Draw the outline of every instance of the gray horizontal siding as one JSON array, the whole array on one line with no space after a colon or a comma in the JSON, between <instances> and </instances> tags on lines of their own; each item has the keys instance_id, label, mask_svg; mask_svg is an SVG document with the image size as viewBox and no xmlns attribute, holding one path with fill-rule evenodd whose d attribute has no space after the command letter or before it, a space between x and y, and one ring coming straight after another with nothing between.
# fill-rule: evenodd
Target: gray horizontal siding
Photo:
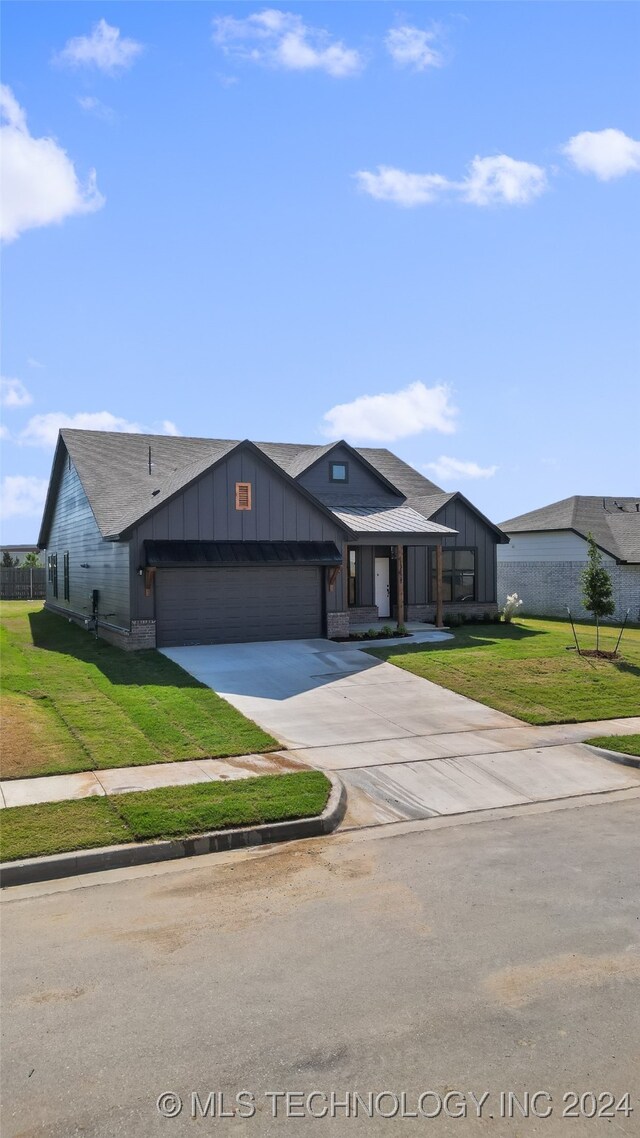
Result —
<instances>
[{"instance_id":1,"label":"gray horizontal siding","mask_svg":"<svg viewBox=\"0 0 640 1138\"><path fill-rule=\"evenodd\" d=\"M58 560L58 598L54 597L52 583L47 580L46 589L47 602L59 609L84 617L91 615L91 595L94 588L99 590L99 618L125 629L130 627L129 605L130 585L128 542L117 543L105 541L102 537L76 470L64 455L45 557L56 552ZM69 552L69 576L70 592L69 601L64 598L64 552Z\"/></svg>"}]
</instances>

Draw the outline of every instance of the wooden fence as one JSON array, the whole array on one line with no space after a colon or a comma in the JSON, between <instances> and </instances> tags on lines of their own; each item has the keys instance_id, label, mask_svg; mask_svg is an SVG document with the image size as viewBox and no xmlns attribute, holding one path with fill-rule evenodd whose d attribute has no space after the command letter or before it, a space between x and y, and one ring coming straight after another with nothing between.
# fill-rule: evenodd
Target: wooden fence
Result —
<instances>
[{"instance_id":1,"label":"wooden fence","mask_svg":"<svg viewBox=\"0 0 640 1138\"><path fill-rule=\"evenodd\" d=\"M46 569L42 567L16 567L12 568L0 567L0 597L6 600L10 599L19 600L44 599L46 595Z\"/></svg>"}]
</instances>

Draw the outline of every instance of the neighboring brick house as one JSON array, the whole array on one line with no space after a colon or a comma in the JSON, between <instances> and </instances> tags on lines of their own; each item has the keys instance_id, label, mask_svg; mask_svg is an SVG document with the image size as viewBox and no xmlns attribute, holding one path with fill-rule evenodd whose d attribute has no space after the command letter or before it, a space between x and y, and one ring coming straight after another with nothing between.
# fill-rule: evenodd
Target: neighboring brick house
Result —
<instances>
[{"instance_id":1,"label":"neighboring brick house","mask_svg":"<svg viewBox=\"0 0 640 1138\"><path fill-rule=\"evenodd\" d=\"M510 538L509 544L498 547L498 594L501 605L509 593L517 592L523 602L522 612L534 615L565 616L568 606L575 617L586 616L581 594L581 576L587 560L587 536L590 532L603 555L603 563L611 575L616 611L611 620L620 621L629 608L629 620L640 621L640 497L617 497L574 496L503 522L501 528Z\"/></svg>"},{"instance_id":2,"label":"neighboring brick house","mask_svg":"<svg viewBox=\"0 0 640 1138\"><path fill-rule=\"evenodd\" d=\"M47 608L82 622L97 622L99 634L125 648L139 648L185 644L345 636L353 624L435 619L439 594L441 612L496 613L496 546L507 538L460 493L446 493L387 449L355 449L344 441L320 446L66 430L59 436L39 540L47 565Z\"/></svg>"}]
</instances>

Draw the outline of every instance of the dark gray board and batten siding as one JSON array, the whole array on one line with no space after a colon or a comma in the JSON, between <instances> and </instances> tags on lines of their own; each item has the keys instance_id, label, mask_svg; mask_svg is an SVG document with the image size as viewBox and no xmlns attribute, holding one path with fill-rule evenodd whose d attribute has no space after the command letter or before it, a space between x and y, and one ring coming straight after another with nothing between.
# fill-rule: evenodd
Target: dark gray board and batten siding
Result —
<instances>
[{"instance_id":1,"label":"dark gray board and batten siding","mask_svg":"<svg viewBox=\"0 0 640 1138\"><path fill-rule=\"evenodd\" d=\"M339 446L332 449L330 453L321 457L315 464L298 476L297 481L308 490L328 502L334 497L338 500L344 500L345 496L365 499L374 497L380 500L388 498L390 505L398 505L404 498L398 493L392 493L360 459L345 448ZM336 483L330 480L330 467L332 463L346 463L348 470L348 481Z\"/></svg>"},{"instance_id":2,"label":"dark gray board and batten siding","mask_svg":"<svg viewBox=\"0 0 640 1138\"><path fill-rule=\"evenodd\" d=\"M131 539L132 619L153 619L155 615L154 596L144 597L144 581L138 574L138 568L145 564L144 540L237 541L333 541L341 549L344 536L343 530L311 502L297 492L287 479L250 451L241 451L232 454L173 499L135 527ZM252 487L252 509L239 511L235 507L235 482L250 482ZM328 594L327 605L332 612L343 608L341 572L333 590Z\"/></svg>"},{"instance_id":3,"label":"dark gray board and batten siding","mask_svg":"<svg viewBox=\"0 0 640 1138\"><path fill-rule=\"evenodd\" d=\"M110 542L103 539L76 470L65 453L45 556L56 552L58 560L58 597L53 596L53 586L47 575L46 592L47 603L63 611L89 618L92 611L91 590L99 589L99 612L101 620L118 628L129 629L130 567L128 542ZM64 599L63 556L69 551L69 600Z\"/></svg>"},{"instance_id":4,"label":"dark gray board and batten siding","mask_svg":"<svg viewBox=\"0 0 640 1138\"><path fill-rule=\"evenodd\" d=\"M476 603L495 604L497 595L496 566L497 534L488 526L461 501L453 499L433 515L431 520L457 531L456 535L444 536L442 548L469 548L476 551ZM407 596L411 598L409 603L416 604L433 603L435 598L431 595L429 575L429 553L426 547L411 546L408 550L406 573Z\"/></svg>"}]
</instances>

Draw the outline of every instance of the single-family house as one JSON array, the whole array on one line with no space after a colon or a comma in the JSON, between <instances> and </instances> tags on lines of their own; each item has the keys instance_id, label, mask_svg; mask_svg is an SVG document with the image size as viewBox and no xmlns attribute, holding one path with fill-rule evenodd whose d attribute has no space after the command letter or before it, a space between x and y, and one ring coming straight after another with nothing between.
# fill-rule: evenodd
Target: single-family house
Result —
<instances>
[{"instance_id":1,"label":"single-family house","mask_svg":"<svg viewBox=\"0 0 640 1138\"><path fill-rule=\"evenodd\" d=\"M79 621L90 622L102 636L125 648L260 640L347 636L352 625L388 620L446 620L448 612L496 613L496 548L506 537L460 493L446 493L387 449L353 447L344 441L317 446L63 429L59 434L39 540L47 562L47 608Z\"/></svg>"},{"instance_id":2,"label":"single-family house","mask_svg":"<svg viewBox=\"0 0 640 1138\"><path fill-rule=\"evenodd\" d=\"M498 548L498 594L502 604L507 595L516 591L523 602L523 613L535 615L565 616L568 607L574 616L586 617L581 594L581 575L585 567L588 549L587 537L590 533L602 553L603 563L611 576L616 610L612 620L622 619L628 608L630 620L640 621L640 495L636 497L573 496L505 521L500 527L509 537L509 543Z\"/></svg>"}]
</instances>

